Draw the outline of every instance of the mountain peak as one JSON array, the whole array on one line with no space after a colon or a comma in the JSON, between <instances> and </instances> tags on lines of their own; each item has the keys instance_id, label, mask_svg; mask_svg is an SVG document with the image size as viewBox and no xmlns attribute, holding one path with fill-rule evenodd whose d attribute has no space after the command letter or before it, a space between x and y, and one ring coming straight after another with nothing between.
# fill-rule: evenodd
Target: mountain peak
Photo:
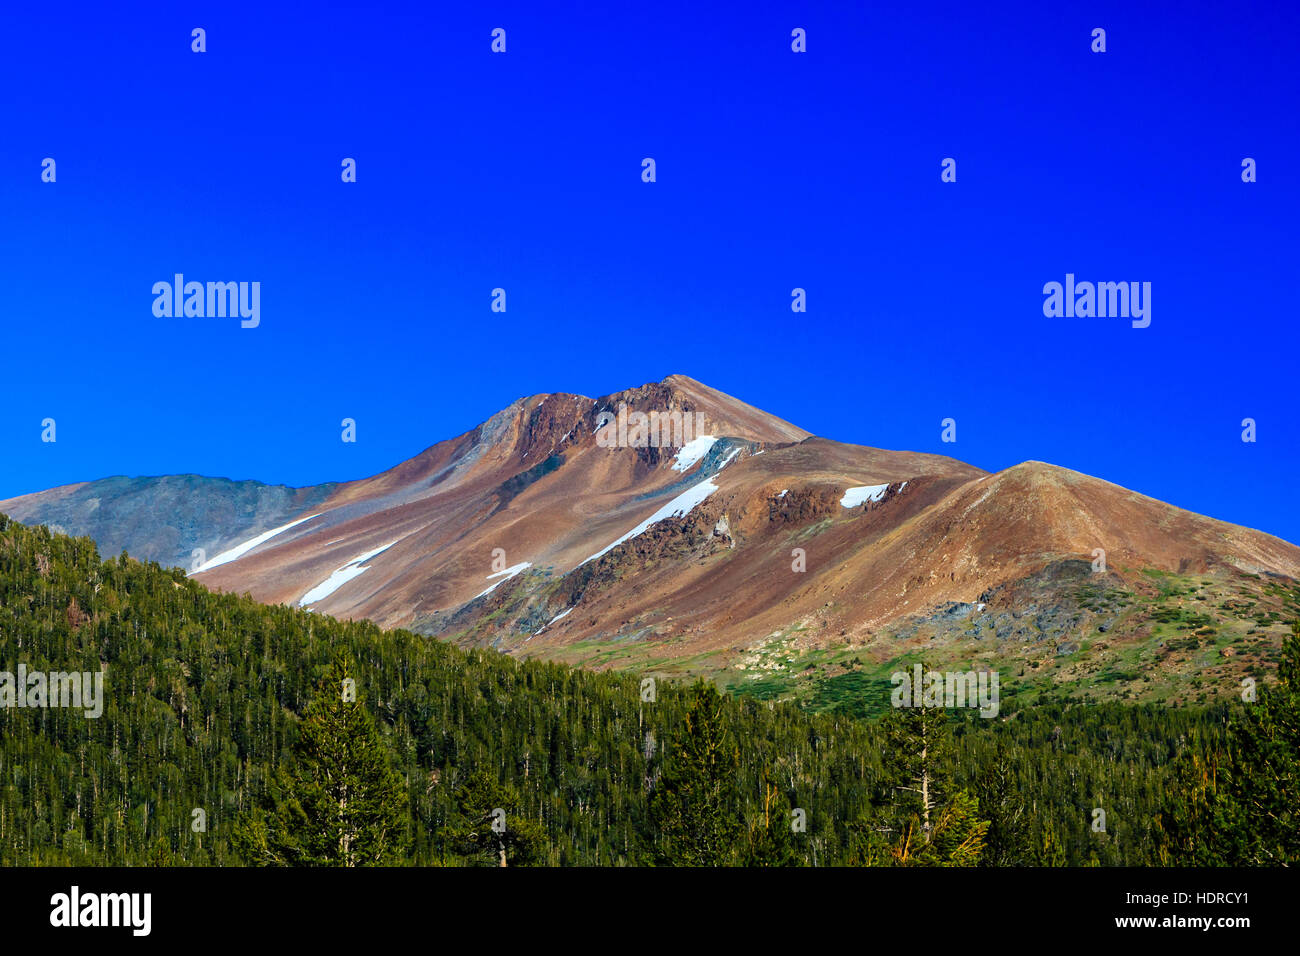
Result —
<instances>
[{"instance_id":1,"label":"mountain peak","mask_svg":"<svg viewBox=\"0 0 1300 956\"><path fill-rule=\"evenodd\" d=\"M1019 668L1059 641L1073 647L1082 633L1104 633L1120 647L1153 640L1152 581L1191 573L1210 594L1193 609L1199 614L1224 612L1215 626L1250 646L1268 623L1228 613L1241 593L1262 601L1254 574L1300 581L1300 549L1265 535L1192 514L1078 472L1033 460L991 474L941 455L868 448L823 439L682 373L598 398L554 392L517 399L475 427L373 477L336 486L296 489L196 478L108 479L0 503L0 509L31 523L57 524L117 550L189 567L191 554L204 553L202 584L343 617L355 617L518 653L605 664L690 660L735 676L766 642L796 640L804 650L867 645L881 661L932 641L957 653L975 638ZM672 443L611 443L598 437L610 414L692 414L693 436ZM1092 569L1101 552L1110 571Z\"/></svg>"},{"instance_id":2,"label":"mountain peak","mask_svg":"<svg viewBox=\"0 0 1300 956\"><path fill-rule=\"evenodd\" d=\"M704 416L704 434L739 438L762 443L794 443L813 437L811 433L789 422L686 375L674 372L658 382L606 396L601 401L612 405L624 400L633 409L643 411L669 411L678 406Z\"/></svg>"}]
</instances>

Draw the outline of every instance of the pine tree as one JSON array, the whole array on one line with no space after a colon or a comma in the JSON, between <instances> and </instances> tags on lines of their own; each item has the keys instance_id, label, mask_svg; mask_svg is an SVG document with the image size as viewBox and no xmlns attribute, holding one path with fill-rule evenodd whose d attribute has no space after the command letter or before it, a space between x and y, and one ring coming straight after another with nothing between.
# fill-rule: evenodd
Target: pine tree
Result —
<instances>
[{"instance_id":1,"label":"pine tree","mask_svg":"<svg viewBox=\"0 0 1300 956\"><path fill-rule=\"evenodd\" d=\"M765 770L762 783L764 795L762 813L750 825L748 853L745 863L749 866L778 867L801 866L805 864L795 843L795 837L792 827L792 810L777 788L771 784Z\"/></svg>"},{"instance_id":2,"label":"pine tree","mask_svg":"<svg viewBox=\"0 0 1300 956\"><path fill-rule=\"evenodd\" d=\"M1222 817L1226 808L1219 790L1222 754L1218 749L1208 749L1199 738L1192 737L1172 767L1173 779L1156 819L1157 862L1164 865L1212 866L1227 863L1224 852L1226 835L1221 828L1225 822Z\"/></svg>"},{"instance_id":3,"label":"pine tree","mask_svg":"<svg viewBox=\"0 0 1300 956\"><path fill-rule=\"evenodd\" d=\"M1062 867L1067 865L1067 858L1065 850L1059 839L1055 828L1050 821L1044 824L1042 831L1042 839L1037 861L1038 865L1046 867Z\"/></svg>"},{"instance_id":4,"label":"pine tree","mask_svg":"<svg viewBox=\"0 0 1300 956\"><path fill-rule=\"evenodd\" d=\"M450 831L451 844L471 862L495 866L525 866L545 863L545 835L537 821L514 812L521 804L520 798L513 787L502 785L491 773L481 770L469 776L456 792L458 816Z\"/></svg>"},{"instance_id":5,"label":"pine tree","mask_svg":"<svg viewBox=\"0 0 1300 956\"><path fill-rule=\"evenodd\" d=\"M1283 647L1276 685L1261 691L1260 699L1233 713L1228 722L1227 739L1221 749L1210 749L1193 742L1175 763L1175 783L1157 819L1158 859L1163 863L1194 865L1285 866L1300 862L1300 815L1296 808L1296 795L1300 790L1300 621L1294 621L1290 638Z\"/></svg>"},{"instance_id":6,"label":"pine tree","mask_svg":"<svg viewBox=\"0 0 1300 956\"><path fill-rule=\"evenodd\" d=\"M893 811L886 816L886 825L897 835L914 815L919 819L921 838L927 841L933 827L935 811L946 798L951 782L949 762L952 753L947 714L919 686L913 689L910 701L889 711L881 723L885 735L884 758L885 795L887 806ZM929 671L923 663L920 670L923 675Z\"/></svg>"},{"instance_id":7,"label":"pine tree","mask_svg":"<svg viewBox=\"0 0 1300 956\"><path fill-rule=\"evenodd\" d=\"M165 867L174 865L171 849L164 837L157 837L150 847L147 865L151 867Z\"/></svg>"},{"instance_id":8,"label":"pine tree","mask_svg":"<svg viewBox=\"0 0 1300 956\"><path fill-rule=\"evenodd\" d=\"M1297 809L1297 796L1300 792L1300 619L1292 624L1292 634L1282 649L1277 684L1262 691L1259 701L1238 712L1229 725L1229 757L1216 829L1227 845L1222 852L1232 864L1259 866L1284 866L1300 861L1300 813Z\"/></svg>"},{"instance_id":9,"label":"pine tree","mask_svg":"<svg viewBox=\"0 0 1300 956\"><path fill-rule=\"evenodd\" d=\"M913 865L968 866L979 861L989 823L979 818L978 800L967 791L954 788L950 763L953 753L947 715L939 702L919 686L911 689L910 700L898 700L882 722L884 737L882 810L876 832L888 845L868 852L868 861ZM919 673L929 673L923 663Z\"/></svg>"},{"instance_id":10,"label":"pine tree","mask_svg":"<svg viewBox=\"0 0 1300 956\"><path fill-rule=\"evenodd\" d=\"M981 819L978 800L964 789L952 793L951 799L935 810L928 835L918 825L919 819L915 816L906 824L902 837L893 850L895 861L902 865L923 866L975 866L980 862L989 823Z\"/></svg>"},{"instance_id":11,"label":"pine tree","mask_svg":"<svg viewBox=\"0 0 1300 956\"><path fill-rule=\"evenodd\" d=\"M651 797L651 815L658 834L654 857L659 864L689 866L717 866L735 863L741 834L740 817L735 783L739 765L739 753L723 723L723 699L714 685L701 680L694 686L692 699L685 716L684 727L667 759L659 785Z\"/></svg>"},{"instance_id":12,"label":"pine tree","mask_svg":"<svg viewBox=\"0 0 1300 956\"><path fill-rule=\"evenodd\" d=\"M999 740L992 759L981 774L976 792L981 813L989 822L981 864L987 866L1020 866L1030 863L1031 849L1029 817L1022 790L1015 768L1003 741Z\"/></svg>"},{"instance_id":13,"label":"pine tree","mask_svg":"<svg viewBox=\"0 0 1300 956\"><path fill-rule=\"evenodd\" d=\"M291 765L278 775L266 813L243 822L237 842L248 861L263 865L331 866L369 866L390 864L399 860L408 841L409 798L403 778L393 769L382 740L364 704L344 689L351 668L337 656L322 678L300 724Z\"/></svg>"}]
</instances>

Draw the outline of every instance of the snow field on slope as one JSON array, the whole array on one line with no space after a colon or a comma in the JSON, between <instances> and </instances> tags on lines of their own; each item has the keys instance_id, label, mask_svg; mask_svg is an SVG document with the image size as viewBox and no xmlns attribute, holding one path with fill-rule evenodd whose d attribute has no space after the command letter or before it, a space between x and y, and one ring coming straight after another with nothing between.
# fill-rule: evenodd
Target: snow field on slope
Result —
<instances>
[{"instance_id":1,"label":"snow field on slope","mask_svg":"<svg viewBox=\"0 0 1300 956\"><path fill-rule=\"evenodd\" d=\"M501 581L496 581L485 590L476 595L472 600L476 600L490 593L498 586L505 581L509 580L526 569L531 566L531 562L523 562L504 570L487 576L487 579L490 580L495 577L501 577Z\"/></svg>"},{"instance_id":2,"label":"snow field on slope","mask_svg":"<svg viewBox=\"0 0 1300 956\"><path fill-rule=\"evenodd\" d=\"M369 566L363 566L363 562L368 561L398 542L394 541L379 548L364 553L336 570L325 580L307 592L299 601L299 608L320 602L333 593L341 586L368 570Z\"/></svg>"},{"instance_id":3,"label":"snow field on slope","mask_svg":"<svg viewBox=\"0 0 1300 956\"><path fill-rule=\"evenodd\" d=\"M319 513L289 523L261 534L219 554L188 573L192 574L199 573L236 560L273 537L300 524L320 516Z\"/></svg>"},{"instance_id":4,"label":"snow field on slope","mask_svg":"<svg viewBox=\"0 0 1300 956\"><path fill-rule=\"evenodd\" d=\"M878 485L852 487L847 489L840 502L841 506L847 508L855 508L867 502L879 502L884 496L889 486L887 483Z\"/></svg>"}]
</instances>

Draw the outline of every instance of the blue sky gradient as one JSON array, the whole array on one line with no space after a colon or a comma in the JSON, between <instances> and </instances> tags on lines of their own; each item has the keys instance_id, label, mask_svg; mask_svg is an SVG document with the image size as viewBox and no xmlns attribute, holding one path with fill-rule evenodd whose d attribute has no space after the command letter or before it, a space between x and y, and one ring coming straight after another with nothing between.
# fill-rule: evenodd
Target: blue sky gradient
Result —
<instances>
[{"instance_id":1,"label":"blue sky gradient","mask_svg":"<svg viewBox=\"0 0 1300 956\"><path fill-rule=\"evenodd\" d=\"M0 404L0 498L105 475L189 472L300 485L369 476L471 427L519 396L556 390L596 396L682 372L830 439L946 454L994 471L1033 458L1080 470L1180 506L1299 541L1296 318L1300 11L1295 4L943 4L872 10L861 4L655 4L645 5L361 5L165 4L12 8L0 33L0 251L4 280L5 401ZM244 331L236 319L154 318L150 288L178 271L195 280L262 282L261 327ZM1080 279L1152 282L1152 326L1139 330L1116 318L1044 318L1042 286L1070 272ZM791 314L790 289L807 288L808 314ZM489 52L491 28L507 29L507 54ZM341 158L357 158L358 183L340 182ZM957 158L958 182L940 183L942 158ZM358 420L358 443L340 442L342 418ZM957 419L958 443L940 442L941 419ZM790 52L792 28L807 29L808 53ZM208 53L189 51L194 26L206 28ZM1107 29L1108 52L1090 52L1092 28ZM1258 442L1241 442L1242 418L1258 420ZM1240 181L1245 156L1258 160L1258 183ZM488 309L496 286L509 294L505 315ZM57 419L58 443L40 442L45 417ZM658 182L640 181L645 156L657 159ZM39 180L45 156L57 160L57 183Z\"/></svg>"}]
</instances>

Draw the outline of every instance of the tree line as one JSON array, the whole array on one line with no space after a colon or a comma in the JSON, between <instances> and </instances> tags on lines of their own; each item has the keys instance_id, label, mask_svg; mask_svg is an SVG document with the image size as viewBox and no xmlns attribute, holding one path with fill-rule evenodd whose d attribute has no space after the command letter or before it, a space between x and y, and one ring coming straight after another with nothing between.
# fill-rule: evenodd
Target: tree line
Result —
<instances>
[{"instance_id":1,"label":"tree line","mask_svg":"<svg viewBox=\"0 0 1300 956\"><path fill-rule=\"evenodd\" d=\"M1298 852L1289 797L1296 792L1300 633L1287 644L1276 683L1253 704L1184 710L1120 705L1045 704L987 720L927 707L899 708L874 721L723 694L711 685L660 682L647 700L638 675L590 672L453 646L426 637L209 592L179 571L120 557L102 561L93 544L0 518L0 670L103 671L104 713L93 720L74 708L0 708L0 864L21 865L1163 865L1177 863L1289 864Z\"/></svg>"}]
</instances>

